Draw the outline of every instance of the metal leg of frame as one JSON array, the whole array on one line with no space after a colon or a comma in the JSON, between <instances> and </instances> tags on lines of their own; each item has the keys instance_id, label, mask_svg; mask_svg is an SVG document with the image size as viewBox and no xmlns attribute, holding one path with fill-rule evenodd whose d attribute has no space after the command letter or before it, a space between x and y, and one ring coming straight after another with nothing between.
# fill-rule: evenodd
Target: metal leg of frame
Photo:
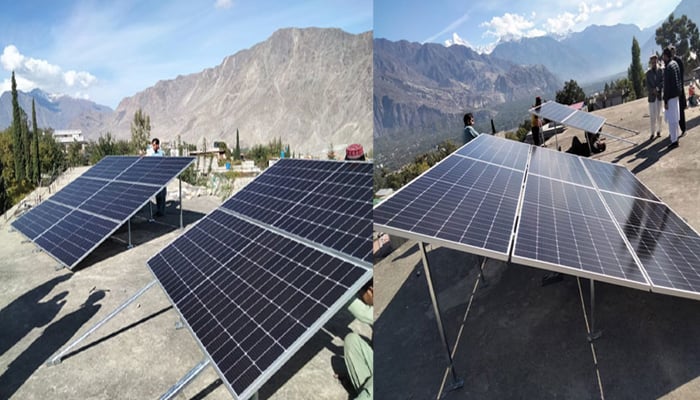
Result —
<instances>
[{"instance_id":1,"label":"metal leg of frame","mask_svg":"<svg viewBox=\"0 0 700 400\"><path fill-rule=\"evenodd\" d=\"M180 218L180 229L183 229L183 216L182 197L182 181L179 177L178 179L179 185L179 198Z\"/></svg>"},{"instance_id":2,"label":"metal leg of frame","mask_svg":"<svg viewBox=\"0 0 700 400\"><path fill-rule=\"evenodd\" d=\"M600 330L596 330L595 327L595 282L592 278L590 281L590 332L588 335L588 341L591 342L601 337L603 332Z\"/></svg>"},{"instance_id":3,"label":"metal leg of frame","mask_svg":"<svg viewBox=\"0 0 700 400\"><path fill-rule=\"evenodd\" d=\"M154 222L155 221L153 215L152 208L152 204L149 198L149 217L148 221L150 222Z\"/></svg>"},{"instance_id":4,"label":"metal leg of frame","mask_svg":"<svg viewBox=\"0 0 700 400\"><path fill-rule=\"evenodd\" d=\"M115 316L139 297L155 284L158 281L154 280L147 285L112 312L80 337L73 342L47 362L47 365L55 365L60 363L63 356L78 344L103 325Z\"/></svg>"},{"instance_id":5,"label":"metal leg of frame","mask_svg":"<svg viewBox=\"0 0 700 400\"><path fill-rule=\"evenodd\" d=\"M192 369L164 394L160 398L160 400L166 400L171 399L175 396L191 382L203 369L209 365L210 361L208 358L203 360Z\"/></svg>"},{"instance_id":6,"label":"metal leg of frame","mask_svg":"<svg viewBox=\"0 0 700 400\"><path fill-rule=\"evenodd\" d=\"M127 249L130 249L134 247L132 243L131 236L131 218L129 218L128 223L128 242Z\"/></svg>"},{"instance_id":7,"label":"metal leg of frame","mask_svg":"<svg viewBox=\"0 0 700 400\"><path fill-rule=\"evenodd\" d=\"M481 257L481 263L479 264L480 272L480 277L482 284L483 287L487 287L488 286L488 282L485 279L484 275L484 271L483 269L486 263L487 259L486 257Z\"/></svg>"},{"instance_id":8,"label":"metal leg of frame","mask_svg":"<svg viewBox=\"0 0 700 400\"><path fill-rule=\"evenodd\" d=\"M435 315L439 333L445 349L451 372L452 378L452 383L446 387L445 393L463 387L464 383L463 379L458 378L455 371L450 349L447 338L445 334L441 317L441 312L439 306L437 297L434 290L433 284L426 251L423 243L419 241L419 245L422 257L423 265L427 283Z\"/></svg>"}]
</instances>

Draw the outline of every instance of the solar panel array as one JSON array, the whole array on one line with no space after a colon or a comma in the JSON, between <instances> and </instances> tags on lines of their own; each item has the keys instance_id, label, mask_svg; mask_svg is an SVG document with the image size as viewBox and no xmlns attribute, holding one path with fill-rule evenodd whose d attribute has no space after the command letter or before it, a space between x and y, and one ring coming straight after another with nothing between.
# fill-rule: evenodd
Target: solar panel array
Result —
<instances>
[{"instance_id":1,"label":"solar panel array","mask_svg":"<svg viewBox=\"0 0 700 400\"><path fill-rule=\"evenodd\" d=\"M552 101L547 101L539 107L531 109L530 112L543 118L589 132L596 133L600 130L605 122L605 118L578 110L572 108Z\"/></svg>"},{"instance_id":2,"label":"solar panel array","mask_svg":"<svg viewBox=\"0 0 700 400\"><path fill-rule=\"evenodd\" d=\"M11 225L68 268L72 268L77 264L141 208L172 179L183 171L195 159L190 157L155 157L107 156L79 177L49 198L14 221Z\"/></svg>"},{"instance_id":3,"label":"solar panel array","mask_svg":"<svg viewBox=\"0 0 700 400\"><path fill-rule=\"evenodd\" d=\"M537 147L532 147L482 134L375 207L375 229L405 237L517 263L656 292L700 299L700 235L675 213L624 167ZM492 169L518 167L508 179L499 179ZM512 150L525 147L525 166L520 171L520 153ZM489 226L485 231L473 230L473 226ZM499 219L493 208L508 216ZM506 158L493 153L509 153ZM550 113L566 111L559 107ZM495 165L510 162L509 167Z\"/></svg>"},{"instance_id":4,"label":"solar panel array","mask_svg":"<svg viewBox=\"0 0 700 400\"><path fill-rule=\"evenodd\" d=\"M282 159L271 167L148 261L149 267L218 371L225 384L236 399L247 399L340 309L371 277L372 163Z\"/></svg>"}]
</instances>

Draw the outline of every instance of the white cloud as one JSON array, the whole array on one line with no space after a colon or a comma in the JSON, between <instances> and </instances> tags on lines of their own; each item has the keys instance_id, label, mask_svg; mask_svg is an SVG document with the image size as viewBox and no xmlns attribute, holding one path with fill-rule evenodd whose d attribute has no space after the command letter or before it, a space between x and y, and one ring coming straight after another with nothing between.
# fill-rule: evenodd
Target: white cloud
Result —
<instances>
[{"instance_id":1,"label":"white cloud","mask_svg":"<svg viewBox=\"0 0 700 400\"><path fill-rule=\"evenodd\" d=\"M0 59L0 63L6 71L14 71L18 90L27 91L38 88L52 94L65 93L78 94L82 99L87 95L82 90L90 88L97 82L97 78L88 72L71 70L63 72L60 66L54 65L45 60L32 58L22 55L15 45L8 45L4 49ZM4 80L2 86L2 91L10 90L11 80Z\"/></svg>"},{"instance_id":2,"label":"white cloud","mask_svg":"<svg viewBox=\"0 0 700 400\"><path fill-rule=\"evenodd\" d=\"M499 40L509 40L518 39L524 37L531 37L542 36L547 33L541 29L535 28L534 18L537 16L533 11L529 20L524 16L517 14L506 13L500 17L493 17L490 21L480 24L481 28L486 26L487 30L483 36L491 36Z\"/></svg>"},{"instance_id":3,"label":"white cloud","mask_svg":"<svg viewBox=\"0 0 700 400\"><path fill-rule=\"evenodd\" d=\"M226 9L230 8L233 4L233 1L231 0L216 0L215 7L215 8L222 9Z\"/></svg>"}]
</instances>

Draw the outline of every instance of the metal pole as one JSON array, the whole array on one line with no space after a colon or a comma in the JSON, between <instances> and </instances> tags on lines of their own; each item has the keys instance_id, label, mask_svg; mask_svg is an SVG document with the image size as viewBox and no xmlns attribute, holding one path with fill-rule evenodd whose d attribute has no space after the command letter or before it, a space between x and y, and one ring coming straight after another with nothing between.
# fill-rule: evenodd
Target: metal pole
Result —
<instances>
[{"instance_id":1,"label":"metal pole","mask_svg":"<svg viewBox=\"0 0 700 400\"><path fill-rule=\"evenodd\" d=\"M480 278L484 287L487 287L488 285L487 281L485 279L483 269L487 260L487 258L486 257L482 257L482 260L479 266L480 270Z\"/></svg>"},{"instance_id":2,"label":"metal pole","mask_svg":"<svg viewBox=\"0 0 700 400\"><path fill-rule=\"evenodd\" d=\"M209 365L210 361L208 358L203 360L192 369L182 378L164 394L160 398L160 400L167 400L172 398L175 396L195 378L203 369Z\"/></svg>"},{"instance_id":3,"label":"metal pole","mask_svg":"<svg viewBox=\"0 0 700 400\"><path fill-rule=\"evenodd\" d=\"M591 323L590 332L587 339L591 342L601 337L603 332L599 331L596 331L595 326L595 284L594 286L595 281L592 279L590 279L590 309L591 307L590 315Z\"/></svg>"},{"instance_id":4,"label":"metal pole","mask_svg":"<svg viewBox=\"0 0 700 400\"><path fill-rule=\"evenodd\" d=\"M128 242L127 249L129 249L133 248L133 245L131 239L131 218L129 218L128 223Z\"/></svg>"},{"instance_id":5,"label":"metal pole","mask_svg":"<svg viewBox=\"0 0 700 400\"><path fill-rule=\"evenodd\" d=\"M178 177L179 185L179 198L180 218L180 229L183 229L183 216L182 197L182 182L181 178Z\"/></svg>"},{"instance_id":6,"label":"metal pole","mask_svg":"<svg viewBox=\"0 0 700 400\"><path fill-rule=\"evenodd\" d=\"M149 212L150 216L149 218L149 222L154 222L154 219L152 209L152 203L150 198L149 200Z\"/></svg>"},{"instance_id":7,"label":"metal pole","mask_svg":"<svg viewBox=\"0 0 700 400\"><path fill-rule=\"evenodd\" d=\"M47 362L47 365L55 365L60 363L62 356L95 331L115 316L139 297L155 284L158 281L153 280L133 296L98 323L76 340L69 345L62 351Z\"/></svg>"},{"instance_id":8,"label":"metal pole","mask_svg":"<svg viewBox=\"0 0 700 400\"><path fill-rule=\"evenodd\" d=\"M448 390L449 391L463 386L463 380L458 378L455 371L451 354L451 350L449 346L447 338L445 334L442 322L440 309L434 289L426 251L423 243L419 242L424 270L433 307L440 336L444 346L451 371L453 383Z\"/></svg>"}]
</instances>

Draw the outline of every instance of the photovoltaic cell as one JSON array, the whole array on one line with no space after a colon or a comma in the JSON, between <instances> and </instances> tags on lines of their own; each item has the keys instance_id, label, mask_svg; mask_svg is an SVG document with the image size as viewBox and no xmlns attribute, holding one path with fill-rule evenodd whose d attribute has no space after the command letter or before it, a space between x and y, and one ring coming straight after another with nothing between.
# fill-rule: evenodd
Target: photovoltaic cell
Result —
<instances>
[{"instance_id":1,"label":"photovoltaic cell","mask_svg":"<svg viewBox=\"0 0 700 400\"><path fill-rule=\"evenodd\" d=\"M149 266L218 370L224 381L236 398L246 399L266 381L265 375L277 369L329 318L371 277L371 270L346 261L233 215L224 208L214 211L148 261Z\"/></svg>"},{"instance_id":2,"label":"photovoltaic cell","mask_svg":"<svg viewBox=\"0 0 700 400\"><path fill-rule=\"evenodd\" d=\"M74 210L34 240L36 244L66 265L73 265L85 257L87 253L103 241L104 237L117 228L119 224L99 217L87 214L78 210Z\"/></svg>"},{"instance_id":3,"label":"photovoltaic cell","mask_svg":"<svg viewBox=\"0 0 700 400\"><path fill-rule=\"evenodd\" d=\"M527 180L523 205L517 231L512 261L578 275L592 277L628 286L641 287L649 285L612 220L608 216L602 201L594 189L551 180L530 175Z\"/></svg>"},{"instance_id":4,"label":"photovoltaic cell","mask_svg":"<svg viewBox=\"0 0 700 400\"><path fill-rule=\"evenodd\" d=\"M403 188L393 196L378 205L374 210L374 223L379 231L394 231L419 240L430 241L437 239L438 243L464 245L471 249L487 252L494 258L507 259L524 172L497 166L455 155L452 155L426 173Z\"/></svg>"},{"instance_id":5,"label":"photovoltaic cell","mask_svg":"<svg viewBox=\"0 0 700 400\"><path fill-rule=\"evenodd\" d=\"M586 186L593 187L592 183L586 174L585 169L577 156L538 147L533 147L529 170L529 174L537 174L542 176L561 180Z\"/></svg>"},{"instance_id":6,"label":"photovoltaic cell","mask_svg":"<svg viewBox=\"0 0 700 400\"><path fill-rule=\"evenodd\" d=\"M688 236L695 236L693 229L684 221L674 213L671 210L666 204L604 192L602 192L603 197L610 208L615 218L619 224L629 225L649 229L667 232L672 234Z\"/></svg>"},{"instance_id":7,"label":"photovoltaic cell","mask_svg":"<svg viewBox=\"0 0 700 400\"><path fill-rule=\"evenodd\" d=\"M159 186L164 186L192 162L192 157L142 157L116 177L114 178L116 181L147 184Z\"/></svg>"},{"instance_id":8,"label":"photovoltaic cell","mask_svg":"<svg viewBox=\"0 0 700 400\"><path fill-rule=\"evenodd\" d=\"M159 157L108 156L47 200L14 221L12 225L60 262L71 268L136 212L170 180L187 167L195 159L186 157L163 158ZM138 173L150 174L146 177L139 176ZM135 182L123 181L134 178Z\"/></svg>"},{"instance_id":9,"label":"photovoltaic cell","mask_svg":"<svg viewBox=\"0 0 700 400\"><path fill-rule=\"evenodd\" d=\"M598 132L605 122L605 119L599 116L573 109L567 106L551 101L541 105L539 109L530 110L543 118L570 126L575 128L594 133Z\"/></svg>"},{"instance_id":10,"label":"photovoltaic cell","mask_svg":"<svg viewBox=\"0 0 700 400\"><path fill-rule=\"evenodd\" d=\"M31 209L21 217L13 222L12 226L16 229L21 232L31 240L35 239L61 219L72 211L70 208L57 204L49 200L41 203L37 206Z\"/></svg>"},{"instance_id":11,"label":"photovoltaic cell","mask_svg":"<svg viewBox=\"0 0 700 400\"><path fill-rule=\"evenodd\" d=\"M659 199L645 186L627 169L621 166L613 164L586 158L581 158L584 164L596 183L599 189L616 193L623 194L640 198L658 201Z\"/></svg>"},{"instance_id":12,"label":"photovoltaic cell","mask_svg":"<svg viewBox=\"0 0 700 400\"><path fill-rule=\"evenodd\" d=\"M65 205L74 208L78 207L94 194L100 191L103 187L107 185L108 181L86 178L81 176L71 182L58 192L51 196L51 201Z\"/></svg>"},{"instance_id":13,"label":"photovoltaic cell","mask_svg":"<svg viewBox=\"0 0 700 400\"><path fill-rule=\"evenodd\" d=\"M367 163L284 159L279 161L223 204L223 207L306 239L368 262L372 262L372 245L371 241L372 193L367 188L372 186L372 163Z\"/></svg>"},{"instance_id":14,"label":"photovoltaic cell","mask_svg":"<svg viewBox=\"0 0 700 400\"><path fill-rule=\"evenodd\" d=\"M464 146L456 151L457 154L523 171L525 170L530 146L516 141L505 141L494 136L486 134L483 134L470 141L468 146Z\"/></svg>"}]
</instances>

